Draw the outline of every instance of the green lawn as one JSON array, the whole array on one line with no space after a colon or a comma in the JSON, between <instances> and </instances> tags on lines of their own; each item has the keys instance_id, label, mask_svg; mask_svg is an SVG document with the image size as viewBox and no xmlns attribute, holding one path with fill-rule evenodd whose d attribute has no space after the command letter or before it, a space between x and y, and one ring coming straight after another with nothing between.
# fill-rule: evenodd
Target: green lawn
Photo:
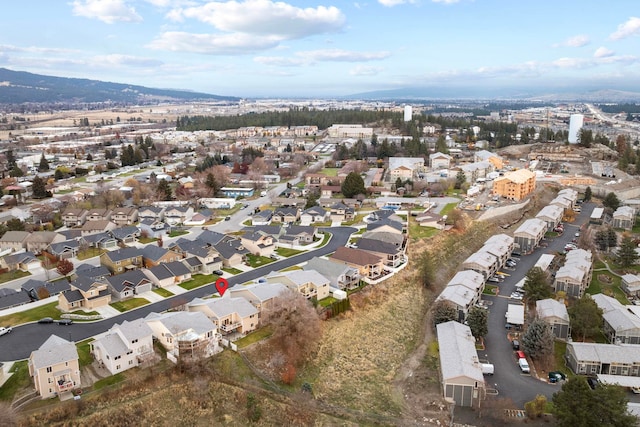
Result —
<instances>
[{"instance_id":1,"label":"green lawn","mask_svg":"<svg viewBox=\"0 0 640 427\"><path fill-rule=\"evenodd\" d=\"M215 282L212 275L204 275L200 274L198 275L194 275L191 280L182 283L178 285L184 289L191 290L202 286L207 284L211 284Z\"/></svg>"},{"instance_id":2,"label":"green lawn","mask_svg":"<svg viewBox=\"0 0 640 427\"><path fill-rule=\"evenodd\" d=\"M428 238L432 237L440 232L437 228L421 226L413 217L409 219L409 226L408 233L410 237L414 240L419 240Z\"/></svg>"},{"instance_id":3,"label":"green lawn","mask_svg":"<svg viewBox=\"0 0 640 427\"><path fill-rule=\"evenodd\" d=\"M157 238L147 237L140 237L139 236L138 241L143 244L147 244L152 243L157 241Z\"/></svg>"},{"instance_id":4,"label":"green lawn","mask_svg":"<svg viewBox=\"0 0 640 427\"><path fill-rule=\"evenodd\" d=\"M26 272L18 270L14 271L13 271L0 274L0 283L8 282L17 279L24 277L30 276L31 274L30 272Z\"/></svg>"},{"instance_id":5,"label":"green lawn","mask_svg":"<svg viewBox=\"0 0 640 427\"><path fill-rule=\"evenodd\" d=\"M50 317L56 319L60 319L61 312L56 307L58 303L56 301L42 306L19 312L14 313L1 317L0 318L0 325L7 326L14 326L29 322L36 321L44 317Z\"/></svg>"},{"instance_id":6,"label":"green lawn","mask_svg":"<svg viewBox=\"0 0 640 427\"><path fill-rule=\"evenodd\" d=\"M177 230L175 231L171 231L169 234L169 238L172 238L184 235L189 234L189 232L185 230Z\"/></svg>"},{"instance_id":7,"label":"green lawn","mask_svg":"<svg viewBox=\"0 0 640 427\"><path fill-rule=\"evenodd\" d=\"M606 270L602 270L606 267L600 260L595 263L591 282L586 292L592 295L598 293L602 293L615 298L624 305L630 304L624 292L620 286L621 282L621 278L610 273ZM611 268L615 271L615 267L610 264ZM601 280L601 279L609 278L609 280Z\"/></svg>"},{"instance_id":8,"label":"green lawn","mask_svg":"<svg viewBox=\"0 0 640 427\"><path fill-rule=\"evenodd\" d=\"M564 356L565 356L567 343L563 341L556 340L554 346L554 358L555 362L554 370L559 371L565 374L569 378L574 376L573 372L566 366Z\"/></svg>"},{"instance_id":9,"label":"green lawn","mask_svg":"<svg viewBox=\"0 0 640 427\"><path fill-rule=\"evenodd\" d=\"M257 330L252 332L239 340L235 341L235 343L239 348L243 348L248 346L254 343L262 340L272 335L272 330L268 325Z\"/></svg>"},{"instance_id":10,"label":"green lawn","mask_svg":"<svg viewBox=\"0 0 640 427\"><path fill-rule=\"evenodd\" d=\"M149 304L148 300L144 298L132 298L130 299L111 303L110 306L121 312L124 312Z\"/></svg>"},{"instance_id":11,"label":"green lawn","mask_svg":"<svg viewBox=\"0 0 640 427\"><path fill-rule=\"evenodd\" d=\"M14 374L0 387L0 401L7 401L10 403L14 398L17 392L27 387L31 384L28 368L28 362L26 361L15 362L10 371Z\"/></svg>"},{"instance_id":12,"label":"green lawn","mask_svg":"<svg viewBox=\"0 0 640 427\"><path fill-rule=\"evenodd\" d=\"M223 267L222 269L223 271L233 275L236 275L242 273L243 271L239 269L231 267Z\"/></svg>"},{"instance_id":13,"label":"green lawn","mask_svg":"<svg viewBox=\"0 0 640 427\"><path fill-rule=\"evenodd\" d=\"M336 177L339 170L339 168L325 168L320 171L320 174L324 174L325 176L332 177Z\"/></svg>"},{"instance_id":14,"label":"green lawn","mask_svg":"<svg viewBox=\"0 0 640 427\"><path fill-rule=\"evenodd\" d=\"M338 300L333 297L327 297L323 299L317 302L322 307L328 307L332 304Z\"/></svg>"},{"instance_id":15,"label":"green lawn","mask_svg":"<svg viewBox=\"0 0 640 427\"><path fill-rule=\"evenodd\" d=\"M97 391L101 389L121 382L125 380L125 376L122 372L114 375L101 379L97 381L93 384L93 391Z\"/></svg>"},{"instance_id":16,"label":"green lawn","mask_svg":"<svg viewBox=\"0 0 640 427\"><path fill-rule=\"evenodd\" d=\"M496 291L498 287L499 286L489 285L485 285L485 290L484 288L483 294L492 295L496 295Z\"/></svg>"},{"instance_id":17,"label":"green lawn","mask_svg":"<svg viewBox=\"0 0 640 427\"><path fill-rule=\"evenodd\" d=\"M82 368L82 366L86 366L92 363L93 358L90 352L90 343L95 339L91 338L77 343L76 345L79 358L79 364Z\"/></svg>"},{"instance_id":18,"label":"green lawn","mask_svg":"<svg viewBox=\"0 0 640 427\"><path fill-rule=\"evenodd\" d=\"M288 248L277 248L275 251L277 254L283 257L289 257L297 255L305 252L306 251L292 249Z\"/></svg>"},{"instance_id":19,"label":"green lawn","mask_svg":"<svg viewBox=\"0 0 640 427\"><path fill-rule=\"evenodd\" d=\"M458 205L457 201L453 203L449 203L444 206L440 213L440 215L444 216L445 215L449 215Z\"/></svg>"},{"instance_id":20,"label":"green lawn","mask_svg":"<svg viewBox=\"0 0 640 427\"><path fill-rule=\"evenodd\" d=\"M344 221L342 224L346 226L350 226L355 224L362 223L366 215L364 214L357 214L352 221Z\"/></svg>"},{"instance_id":21,"label":"green lawn","mask_svg":"<svg viewBox=\"0 0 640 427\"><path fill-rule=\"evenodd\" d=\"M78 252L78 257L77 255L78 260L83 260L94 257L99 256L103 253L107 252L106 250L97 248L88 248L88 249L81 251Z\"/></svg>"},{"instance_id":22,"label":"green lawn","mask_svg":"<svg viewBox=\"0 0 640 427\"><path fill-rule=\"evenodd\" d=\"M153 291L153 292L165 298L166 298L170 297L174 295L173 293L163 288L155 288L151 290Z\"/></svg>"},{"instance_id":23,"label":"green lawn","mask_svg":"<svg viewBox=\"0 0 640 427\"><path fill-rule=\"evenodd\" d=\"M331 234L327 232L322 233L324 234L323 239L322 237L322 242L317 248L325 246L329 241L331 237Z\"/></svg>"},{"instance_id":24,"label":"green lawn","mask_svg":"<svg viewBox=\"0 0 640 427\"><path fill-rule=\"evenodd\" d=\"M261 256L257 256L252 254L247 254L247 263L253 268L254 268L266 265L271 263L275 261L274 260L270 258Z\"/></svg>"}]
</instances>

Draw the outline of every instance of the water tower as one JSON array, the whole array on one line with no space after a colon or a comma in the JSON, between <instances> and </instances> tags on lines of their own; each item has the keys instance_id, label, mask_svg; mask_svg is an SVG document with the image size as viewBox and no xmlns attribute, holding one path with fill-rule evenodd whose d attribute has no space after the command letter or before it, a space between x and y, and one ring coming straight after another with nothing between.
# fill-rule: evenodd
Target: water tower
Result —
<instances>
[{"instance_id":1,"label":"water tower","mask_svg":"<svg viewBox=\"0 0 640 427\"><path fill-rule=\"evenodd\" d=\"M404 121L407 122L411 120L412 118L412 107L407 105L407 106L404 107Z\"/></svg>"}]
</instances>

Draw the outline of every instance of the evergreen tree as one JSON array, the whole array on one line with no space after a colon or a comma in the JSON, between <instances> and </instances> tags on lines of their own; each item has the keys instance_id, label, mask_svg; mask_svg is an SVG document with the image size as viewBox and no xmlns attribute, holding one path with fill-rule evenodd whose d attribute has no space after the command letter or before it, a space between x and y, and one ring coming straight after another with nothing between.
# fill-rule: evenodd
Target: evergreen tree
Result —
<instances>
[{"instance_id":1,"label":"evergreen tree","mask_svg":"<svg viewBox=\"0 0 640 427\"><path fill-rule=\"evenodd\" d=\"M49 170L49 164L44 155L44 152L41 156L40 162L38 167L38 171L40 172L44 172Z\"/></svg>"},{"instance_id":2,"label":"evergreen tree","mask_svg":"<svg viewBox=\"0 0 640 427\"><path fill-rule=\"evenodd\" d=\"M442 300L435 302L432 307L432 316L434 324L444 323L450 321L458 321L458 312L456 308L446 301Z\"/></svg>"},{"instance_id":3,"label":"evergreen tree","mask_svg":"<svg viewBox=\"0 0 640 427\"><path fill-rule=\"evenodd\" d=\"M548 298L552 296L552 290L548 282L547 274L539 267L534 267L529 271L525 277L524 289L526 294L527 299L530 303L535 301Z\"/></svg>"},{"instance_id":4,"label":"evergreen tree","mask_svg":"<svg viewBox=\"0 0 640 427\"><path fill-rule=\"evenodd\" d=\"M470 328L473 335L476 339L486 336L488 332L488 315L487 310L479 307L472 307L469 311L467 318L467 323Z\"/></svg>"},{"instance_id":5,"label":"evergreen tree","mask_svg":"<svg viewBox=\"0 0 640 427\"><path fill-rule=\"evenodd\" d=\"M586 202L587 202L591 201L592 197L592 190L590 186L587 186L585 190L583 201Z\"/></svg>"},{"instance_id":6,"label":"evergreen tree","mask_svg":"<svg viewBox=\"0 0 640 427\"><path fill-rule=\"evenodd\" d=\"M157 193L158 193L161 200L167 201L172 200L172 192L171 188L169 184L165 179L161 179L158 184L157 189Z\"/></svg>"},{"instance_id":7,"label":"evergreen tree","mask_svg":"<svg viewBox=\"0 0 640 427\"><path fill-rule=\"evenodd\" d=\"M629 236L626 232L621 239L620 246L616 253L616 260L619 265L623 268L627 268L635 264L639 257L636 251L636 245L630 235Z\"/></svg>"},{"instance_id":8,"label":"evergreen tree","mask_svg":"<svg viewBox=\"0 0 640 427\"><path fill-rule=\"evenodd\" d=\"M352 172L348 174L343 183L341 189L342 194L347 198L351 198L359 194L365 194L366 190L364 185L364 181L360 175L356 172Z\"/></svg>"},{"instance_id":9,"label":"evergreen tree","mask_svg":"<svg viewBox=\"0 0 640 427\"><path fill-rule=\"evenodd\" d=\"M16 166L16 160L12 149L8 149L6 153L5 153L7 164L7 168L10 170Z\"/></svg>"},{"instance_id":10,"label":"evergreen tree","mask_svg":"<svg viewBox=\"0 0 640 427\"><path fill-rule=\"evenodd\" d=\"M37 199L43 199L41 198L51 197L51 193L47 191L44 180L36 175L32 182L32 189L33 197Z\"/></svg>"},{"instance_id":11,"label":"evergreen tree","mask_svg":"<svg viewBox=\"0 0 640 427\"><path fill-rule=\"evenodd\" d=\"M221 188L217 181L212 173L208 173L206 178L205 185L209 188L210 188L213 195L216 195L220 189Z\"/></svg>"},{"instance_id":12,"label":"evergreen tree","mask_svg":"<svg viewBox=\"0 0 640 427\"><path fill-rule=\"evenodd\" d=\"M540 359L553 354L555 338L550 326L545 320L537 319L530 323L527 329L521 338L521 344L525 353L534 359Z\"/></svg>"},{"instance_id":13,"label":"evergreen tree","mask_svg":"<svg viewBox=\"0 0 640 427\"><path fill-rule=\"evenodd\" d=\"M593 336L598 333L602 324L602 311L591 297L585 295L576 301L569 307L568 312L570 318L572 330L577 339L579 336L583 342L587 336Z\"/></svg>"},{"instance_id":14,"label":"evergreen tree","mask_svg":"<svg viewBox=\"0 0 640 427\"><path fill-rule=\"evenodd\" d=\"M88 161L92 161L93 159L92 155L90 154L92 153L88 153L86 157L87 162Z\"/></svg>"},{"instance_id":15,"label":"evergreen tree","mask_svg":"<svg viewBox=\"0 0 640 427\"><path fill-rule=\"evenodd\" d=\"M461 189L464 184L466 181L466 177L465 173L461 170L457 173L454 187L456 189Z\"/></svg>"},{"instance_id":16,"label":"evergreen tree","mask_svg":"<svg viewBox=\"0 0 640 427\"><path fill-rule=\"evenodd\" d=\"M612 192L609 192L605 197L603 201L603 206L604 206L614 211L619 207L621 203L616 194Z\"/></svg>"},{"instance_id":17,"label":"evergreen tree","mask_svg":"<svg viewBox=\"0 0 640 427\"><path fill-rule=\"evenodd\" d=\"M20 177L24 176L24 174L21 168L16 164L15 163L12 169L11 169L9 173L10 177Z\"/></svg>"}]
</instances>

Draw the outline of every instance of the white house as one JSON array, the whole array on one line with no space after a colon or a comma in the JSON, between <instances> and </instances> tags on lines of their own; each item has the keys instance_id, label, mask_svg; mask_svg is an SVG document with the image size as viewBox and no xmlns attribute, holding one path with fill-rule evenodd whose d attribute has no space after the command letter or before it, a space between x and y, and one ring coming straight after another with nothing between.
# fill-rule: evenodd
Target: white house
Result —
<instances>
[{"instance_id":1,"label":"white house","mask_svg":"<svg viewBox=\"0 0 640 427\"><path fill-rule=\"evenodd\" d=\"M91 352L96 360L102 365L113 375L137 366L146 361L152 360L155 354L153 347L153 333L151 329L143 319L137 319L131 322L125 320L121 325L116 324L104 335L98 338L90 343Z\"/></svg>"}]
</instances>

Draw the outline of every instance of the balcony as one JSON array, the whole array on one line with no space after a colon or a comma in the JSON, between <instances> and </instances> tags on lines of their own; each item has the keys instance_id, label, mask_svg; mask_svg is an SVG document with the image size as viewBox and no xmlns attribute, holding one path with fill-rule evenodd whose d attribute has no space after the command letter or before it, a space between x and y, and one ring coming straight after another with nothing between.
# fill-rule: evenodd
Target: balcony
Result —
<instances>
[{"instance_id":1,"label":"balcony","mask_svg":"<svg viewBox=\"0 0 640 427\"><path fill-rule=\"evenodd\" d=\"M75 387L73 381L62 379L58 380L56 380L56 391L60 393L63 392L71 390Z\"/></svg>"},{"instance_id":2,"label":"balcony","mask_svg":"<svg viewBox=\"0 0 640 427\"><path fill-rule=\"evenodd\" d=\"M239 322L233 322L235 323L224 324L220 325L220 330L224 332L224 333L228 333L232 332L237 329L241 327L241 323Z\"/></svg>"}]
</instances>

